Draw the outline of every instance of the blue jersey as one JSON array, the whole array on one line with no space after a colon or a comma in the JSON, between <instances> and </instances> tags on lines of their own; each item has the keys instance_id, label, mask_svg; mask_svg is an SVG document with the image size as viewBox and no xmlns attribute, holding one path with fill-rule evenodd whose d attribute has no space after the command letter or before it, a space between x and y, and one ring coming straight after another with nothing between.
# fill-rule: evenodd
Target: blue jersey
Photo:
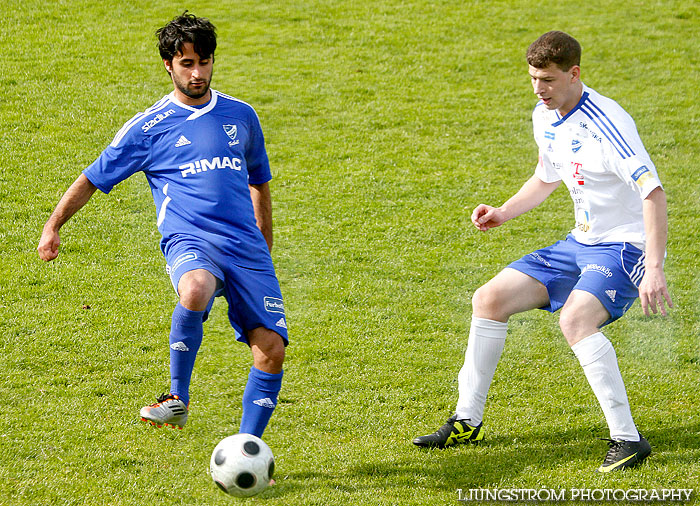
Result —
<instances>
[{"instance_id":1,"label":"blue jersey","mask_svg":"<svg viewBox=\"0 0 700 506\"><path fill-rule=\"evenodd\" d=\"M169 247L181 237L194 236L231 257L238 266L259 269L272 269L272 262L266 242L256 223L248 184L264 184L272 178L258 116L250 105L211 89L212 97L209 103L199 108L186 105L177 100L173 93L164 97L149 109L135 116L125 124L95 162L85 169L84 174L101 191L108 194L113 186L139 171L143 171L150 185L157 212L157 226L162 236L161 249L166 256Z\"/></svg>"}]
</instances>

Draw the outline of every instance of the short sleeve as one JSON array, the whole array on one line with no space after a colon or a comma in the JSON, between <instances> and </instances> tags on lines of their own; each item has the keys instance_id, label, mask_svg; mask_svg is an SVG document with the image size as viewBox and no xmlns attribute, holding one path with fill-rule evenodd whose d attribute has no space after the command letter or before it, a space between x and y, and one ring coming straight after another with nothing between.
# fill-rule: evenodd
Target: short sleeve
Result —
<instances>
[{"instance_id":1,"label":"short sleeve","mask_svg":"<svg viewBox=\"0 0 700 506\"><path fill-rule=\"evenodd\" d=\"M647 152L640 138L634 122L630 119L621 126L621 137L625 140L624 149L621 154L619 149L611 153L610 157L613 161L613 168L622 179L639 194L642 199L646 198L655 188L662 186L655 166Z\"/></svg>"},{"instance_id":2,"label":"short sleeve","mask_svg":"<svg viewBox=\"0 0 700 506\"><path fill-rule=\"evenodd\" d=\"M150 150L150 138L140 133L131 131L117 141L116 138L100 155L96 160L82 172L99 190L108 194L114 186L147 166Z\"/></svg>"},{"instance_id":3,"label":"short sleeve","mask_svg":"<svg viewBox=\"0 0 700 506\"><path fill-rule=\"evenodd\" d=\"M271 174L268 157L266 151L264 138L261 126L258 117L252 109L249 121L250 125L250 136L246 152L246 160L248 171L250 184L262 184L271 180Z\"/></svg>"}]
</instances>

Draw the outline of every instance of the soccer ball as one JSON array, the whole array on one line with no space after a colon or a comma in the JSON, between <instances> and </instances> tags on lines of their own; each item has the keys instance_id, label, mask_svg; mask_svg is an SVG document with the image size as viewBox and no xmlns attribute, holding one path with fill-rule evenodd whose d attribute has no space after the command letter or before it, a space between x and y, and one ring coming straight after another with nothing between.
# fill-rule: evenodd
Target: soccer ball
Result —
<instances>
[{"instance_id":1,"label":"soccer ball","mask_svg":"<svg viewBox=\"0 0 700 506\"><path fill-rule=\"evenodd\" d=\"M254 435L241 433L226 437L218 443L212 453L210 461L210 474L217 486L227 494L239 497L248 497L258 494L268 486L274 472L274 455L266 443Z\"/></svg>"}]
</instances>

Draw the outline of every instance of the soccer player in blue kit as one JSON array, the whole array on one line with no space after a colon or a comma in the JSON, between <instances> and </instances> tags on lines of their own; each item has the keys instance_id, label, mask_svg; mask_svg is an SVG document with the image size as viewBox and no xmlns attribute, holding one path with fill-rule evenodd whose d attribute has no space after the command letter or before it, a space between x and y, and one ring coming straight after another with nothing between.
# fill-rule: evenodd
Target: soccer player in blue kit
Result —
<instances>
[{"instance_id":1,"label":"soccer player in blue kit","mask_svg":"<svg viewBox=\"0 0 700 506\"><path fill-rule=\"evenodd\" d=\"M90 198L97 188L107 194L119 182L138 172L145 173L155 202L158 228L162 236L161 249L167 261L167 271L180 299L173 312L170 336L170 392L140 410L141 419L159 427L165 425L182 428L188 417L190 380L196 356L203 338L203 326L216 296L224 296L228 303L228 317L238 340L248 344L252 353L253 363L243 395L243 413L239 431L261 436L276 405L283 374L282 368L288 339L283 300L271 258L272 238L271 196L269 186L271 174L259 120L252 106L210 88L216 45L216 28L207 20L185 12L157 31L160 55L173 84L173 91L125 124L95 162L85 169L63 196L45 225L38 248L39 256L47 262L57 257L60 242L59 230Z\"/></svg>"},{"instance_id":2,"label":"soccer player in blue kit","mask_svg":"<svg viewBox=\"0 0 700 506\"><path fill-rule=\"evenodd\" d=\"M566 239L515 261L476 291L472 299L473 315L464 364L458 376L459 396L455 413L437 432L413 439L416 446L440 448L484 439L482 422L487 393L505 343L509 318L514 314L537 308L554 312L561 309L559 325L600 404L610 430L610 447L598 471L604 473L637 465L651 453L651 447L635 426L613 346L600 329L623 315L639 296L644 314L660 312L666 316L664 302L672 306L663 269L667 236L666 197L654 166L639 137L633 120L618 104L581 83L580 44L567 33L552 31L541 36L528 47L527 58L532 85L539 100L533 112L534 136L539 149L539 161L534 174L515 195L498 208L482 204L474 209L471 222L482 232L498 226L538 206L564 181L574 204L576 225Z\"/></svg>"}]
</instances>

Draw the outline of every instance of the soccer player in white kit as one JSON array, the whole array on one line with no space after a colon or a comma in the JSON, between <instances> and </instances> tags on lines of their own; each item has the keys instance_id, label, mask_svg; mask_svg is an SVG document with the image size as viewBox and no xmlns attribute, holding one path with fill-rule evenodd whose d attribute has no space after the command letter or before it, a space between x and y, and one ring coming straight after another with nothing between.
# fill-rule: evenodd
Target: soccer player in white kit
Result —
<instances>
[{"instance_id":1,"label":"soccer player in white kit","mask_svg":"<svg viewBox=\"0 0 700 506\"><path fill-rule=\"evenodd\" d=\"M534 134L540 155L535 173L516 194L499 207L481 204L474 209L471 221L481 232L499 226L541 204L563 181L574 203L575 226L566 239L516 260L475 292L472 302L473 315L464 365L459 374L459 397L455 413L437 432L413 439L417 446L442 448L483 439L482 420L487 393L505 342L509 316L538 307L553 312L561 309L559 324L600 404L610 430L610 446L599 472L608 472L637 465L651 453L651 447L635 427L614 349L600 329L623 315L639 296L644 314L660 312L666 316L665 304L672 307L663 268L667 235L666 197L655 168L644 147L631 117L616 103L582 84L579 43L567 33L553 31L540 36L528 49L527 58L533 89L539 100L532 115Z\"/></svg>"}]
</instances>

